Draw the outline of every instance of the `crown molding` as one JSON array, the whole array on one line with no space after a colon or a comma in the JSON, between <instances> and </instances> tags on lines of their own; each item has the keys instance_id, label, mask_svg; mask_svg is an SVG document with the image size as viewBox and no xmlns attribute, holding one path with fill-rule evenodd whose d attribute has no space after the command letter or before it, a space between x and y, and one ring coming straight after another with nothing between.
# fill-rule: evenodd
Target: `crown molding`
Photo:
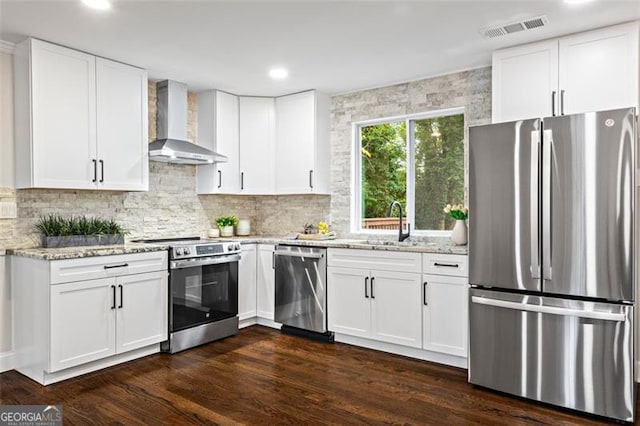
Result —
<instances>
[{"instance_id":1,"label":"crown molding","mask_svg":"<svg viewBox=\"0 0 640 426\"><path fill-rule=\"evenodd\" d=\"M13 54L15 49L15 44L7 41L1 40L0 41L0 52L4 53Z\"/></svg>"}]
</instances>

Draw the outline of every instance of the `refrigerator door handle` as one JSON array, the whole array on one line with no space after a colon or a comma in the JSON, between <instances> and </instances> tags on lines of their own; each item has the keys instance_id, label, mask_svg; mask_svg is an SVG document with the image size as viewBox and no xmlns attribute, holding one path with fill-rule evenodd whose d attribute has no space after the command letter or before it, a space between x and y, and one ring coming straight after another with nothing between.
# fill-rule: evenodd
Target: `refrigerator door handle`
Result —
<instances>
[{"instance_id":1,"label":"refrigerator door handle","mask_svg":"<svg viewBox=\"0 0 640 426\"><path fill-rule=\"evenodd\" d=\"M477 296L471 296L472 303L509 309L538 313L566 316L570 316L600 320L623 322L627 319L624 313L601 312L557 307L550 306L538 305L486 298Z\"/></svg>"},{"instance_id":2,"label":"refrigerator door handle","mask_svg":"<svg viewBox=\"0 0 640 426\"><path fill-rule=\"evenodd\" d=\"M552 227L551 220L552 184L552 151L553 147L552 132L549 128L543 131L542 151L542 227L542 274L544 280L552 280L551 251L551 241Z\"/></svg>"},{"instance_id":3,"label":"refrigerator door handle","mask_svg":"<svg viewBox=\"0 0 640 426\"><path fill-rule=\"evenodd\" d=\"M539 200L538 196L539 176L539 161L540 139L540 131L536 130L531 132L531 150L530 179L530 237L531 263L530 270L532 279L540 279L539 239Z\"/></svg>"}]
</instances>

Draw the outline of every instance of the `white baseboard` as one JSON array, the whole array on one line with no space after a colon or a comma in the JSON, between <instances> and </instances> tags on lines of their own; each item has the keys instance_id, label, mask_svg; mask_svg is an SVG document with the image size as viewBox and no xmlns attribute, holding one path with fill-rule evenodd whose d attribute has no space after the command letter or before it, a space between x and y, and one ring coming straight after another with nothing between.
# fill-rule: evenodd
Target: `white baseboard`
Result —
<instances>
[{"instance_id":1,"label":"white baseboard","mask_svg":"<svg viewBox=\"0 0 640 426\"><path fill-rule=\"evenodd\" d=\"M14 359L15 353L12 351L8 351L10 352L6 352L0 353L0 373L14 369Z\"/></svg>"},{"instance_id":2,"label":"white baseboard","mask_svg":"<svg viewBox=\"0 0 640 426\"><path fill-rule=\"evenodd\" d=\"M241 319L239 322L239 329L245 328L253 325L257 324L257 319L256 317L253 317L249 318Z\"/></svg>"},{"instance_id":3,"label":"white baseboard","mask_svg":"<svg viewBox=\"0 0 640 426\"><path fill-rule=\"evenodd\" d=\"M357 337L336 333L334 341L368 348L371 349L404 356L433 362L443 364L460 368L467 369L467 358L451 355L439 353L421 349L409 347Z\"/></svg>"},{"instance_id":4,"label":"white baseboard","mask_svg":"<svg viewBox=\"0 0 640 426\"><path fill-rule=\"evenodd\" d=\"M281 323L278 323L272 320L260 317L257 317L257 324L268 327L276 329L280 329L282 325Z\"/></svg>"}]
</instances>

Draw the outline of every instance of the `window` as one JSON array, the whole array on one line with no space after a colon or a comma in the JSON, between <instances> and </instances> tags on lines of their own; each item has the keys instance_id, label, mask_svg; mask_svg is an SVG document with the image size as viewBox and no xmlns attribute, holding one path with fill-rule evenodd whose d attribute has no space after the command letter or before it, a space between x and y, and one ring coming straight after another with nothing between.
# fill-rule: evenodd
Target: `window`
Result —
<instances>
[{"instance_id":1,"label":"window","mask_svg":"<svg viewBox=\"0 0 640 426\"><path fill-rule=\"evenodd\" d=\"M464 109L451 109L424 114L358 123L355 126L356 159L355 164L355 195L352 227L354 232L397 232L398 208L392 212L393 217L387 217L390 204L395 199L403 205L403 213L413 230L435 235L452 228L454 220L442 212L446 204L464 203Z\"/></svg>"}]
</instances>

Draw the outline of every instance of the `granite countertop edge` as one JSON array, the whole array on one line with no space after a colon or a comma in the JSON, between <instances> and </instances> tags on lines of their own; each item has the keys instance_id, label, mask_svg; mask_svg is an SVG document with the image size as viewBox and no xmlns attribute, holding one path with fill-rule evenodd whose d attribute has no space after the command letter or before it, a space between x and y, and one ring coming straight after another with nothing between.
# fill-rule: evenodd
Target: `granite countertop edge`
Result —
<instances>
[{"instance_id":1,"label":"granite countertop edge","mask_svg":"<svg viewBox=\"0 0 640 426\"><path fill-rule=\"evenodd\" d=\"M168 245L162 244L152 244L126 243L123 245L101 246L71 247L59 248L34 248L6 249L6 254L16 256L44 260L60 260L102 256L142 253L160 251L168 249Z\"/></svg>"}]
</instances>

